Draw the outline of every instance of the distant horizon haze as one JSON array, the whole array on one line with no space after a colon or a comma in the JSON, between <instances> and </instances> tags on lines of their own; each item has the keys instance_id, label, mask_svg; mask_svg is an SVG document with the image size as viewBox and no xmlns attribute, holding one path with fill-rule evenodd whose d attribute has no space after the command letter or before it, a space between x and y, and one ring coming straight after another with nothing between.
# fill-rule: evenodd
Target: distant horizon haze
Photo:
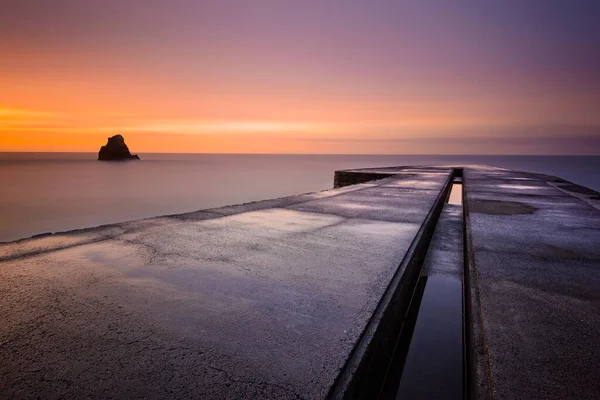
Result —
<instances>
[{"instance_id":1,"label":"distant horizon haze","mask_svg":"<svg viewBox=\"0 0 600 400\"><path fill-rule=\"evenodd\" d=\"M340 169L412 165L437 165L480 164L553 175L600 191L600 156L552 156L436 155L317 155L245 154L141 154L142 161L114 162L97 162L95 153L0 153L0 186L3 190L0 199L0 242L13 240L47 232L55 232L162 215L173 214L328 189L333 186L334 171Z\"/></svg>"},{"instance_id":2,"label":"distant horizon haze","mask_svg":"<svg viewBox=\"0 0 600 400\"><path fill-rule=\"evenodd\" d=\"M517 154L501 153L497 154L493 153L399 153L257 153L229 152L191 152L179 151L169 152L147 151L138 152L136 150L131 152L140 155L179 155L183 156L188 155L223 155L274 156L300 156L304 155L309 156L313 155L326 156L328 155L337 156L432 156L481 157L489 156L492 157L510 156L521 157L593 157L600 156L597 151L589 154L568 154L564 153L552 154L535 154L531 153ZM29 154L42 155L47 154L51 158L55 155L61 154L65 155L69 154L74 155L86 154L93 158L97 156L98 151L32 151L34 150L24 151L0 150L0 154L11 154L18 155Z\"/></svg>"}]
</instances>

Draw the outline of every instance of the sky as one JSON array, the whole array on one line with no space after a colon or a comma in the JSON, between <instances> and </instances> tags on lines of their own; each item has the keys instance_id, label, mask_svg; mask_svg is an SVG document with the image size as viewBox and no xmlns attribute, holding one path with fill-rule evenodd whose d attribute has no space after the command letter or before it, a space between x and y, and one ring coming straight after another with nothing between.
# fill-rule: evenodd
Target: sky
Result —
<instances>
[{"instance_id":1,"label":"sky","mask_svg":"<svg viewBox=\"0 0 600 400\"><path fill-rule=\"evenodd\" d=\"M0 0L0 151L97 151L110 135L121 133L133 152L419 154L600 154L600 1L594 0L405 0L91 0Z\"/></svg>"}]
</instances>

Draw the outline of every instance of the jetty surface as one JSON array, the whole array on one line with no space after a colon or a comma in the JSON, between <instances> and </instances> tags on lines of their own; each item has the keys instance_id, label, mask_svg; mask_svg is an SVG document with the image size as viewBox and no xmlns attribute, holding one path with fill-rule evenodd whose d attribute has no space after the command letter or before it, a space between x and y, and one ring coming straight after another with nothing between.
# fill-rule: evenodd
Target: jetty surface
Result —
<instances>
[{"instance_id":1,"label":"jetty surface","mask_svg":"<svg viewBox=\"0 0 600 400\"><path fill-rule=\"evenodd\" d=\"M600 194L556 177L482 166L418 166L336 171L332 190L175 215L140 220L0 244L0 398L196 398L233 399L418 398L477 399L536 398L600 398Z\"/></svg>"}]
</instances>

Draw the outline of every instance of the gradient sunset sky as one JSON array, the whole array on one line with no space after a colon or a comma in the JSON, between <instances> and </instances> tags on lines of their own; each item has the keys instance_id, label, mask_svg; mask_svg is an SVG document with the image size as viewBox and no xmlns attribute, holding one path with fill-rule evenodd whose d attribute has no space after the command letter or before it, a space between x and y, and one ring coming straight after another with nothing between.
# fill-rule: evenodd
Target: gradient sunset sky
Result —
<instances>
[{"instance_id":1,"label":"gradient sunset sky","mask_svg":"<svg viewBox=\"0 0 600 400\"><path fill-rule=\"evenodd\" d=\"M101 0L0 0L0 151L97 151L110 135L122 133L133 152L268 153L525 154L600 154L600 1L562 0L433 1L321 0Z\"/></svg>"}]
</instances>

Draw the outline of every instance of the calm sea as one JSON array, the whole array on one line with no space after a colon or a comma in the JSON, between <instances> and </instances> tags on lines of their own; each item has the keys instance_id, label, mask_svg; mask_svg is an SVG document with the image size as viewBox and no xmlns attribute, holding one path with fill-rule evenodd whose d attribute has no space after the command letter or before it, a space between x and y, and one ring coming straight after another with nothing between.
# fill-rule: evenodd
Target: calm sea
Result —
<instances>
[{"instance_id":1,"label":"calm sea","mask_svg":"<svg viewBox=\"0 0 600 400\"><path fill-rule=\"evenodd\" d=\"M379 155L230 155L196 154L141 154L142 162L109 163L97 162L95 153L0 153L0 241L9 241L47 232L56 232L154 216L177 213L328 189L332 187L334 170L348 168L406 165L447 164L482 164L554 175L600 191L600 156L582 157L560 156L489 156Z\"/></svg>"}]
</instances>

